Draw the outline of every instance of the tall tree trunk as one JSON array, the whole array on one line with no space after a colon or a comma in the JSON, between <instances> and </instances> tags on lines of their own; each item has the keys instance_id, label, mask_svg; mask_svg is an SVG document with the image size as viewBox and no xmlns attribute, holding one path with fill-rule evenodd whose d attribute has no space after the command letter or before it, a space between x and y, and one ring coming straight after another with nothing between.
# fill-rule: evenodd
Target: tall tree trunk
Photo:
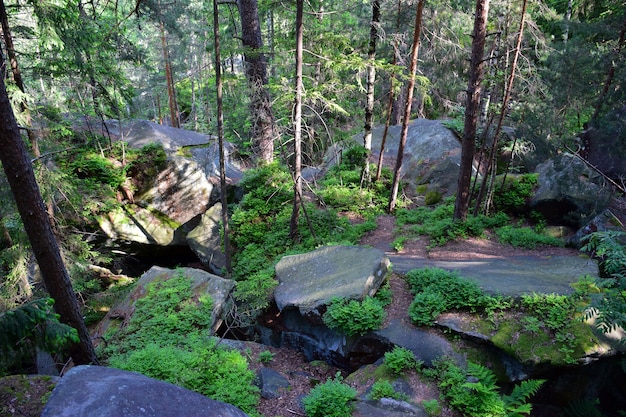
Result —
<instances>
[{"instance_id":1,"label":"tall tree trunk","mask_svg":"<svg viewBox=\"0 0 626 417\"><path fill-rule=\"evenodd\" d=\"M246 74L249 86L251 90L250 111L253 118L252 127L253 152L259 161L269 163L273 161L274 151L274 120L269 93L267 89L267 66L265 56L262 52L263 45L258 12L257 0L237 0L240 15L242 32L242 43L245 51L244 56L246 64Z\"/></svg>"},{"instance_id":2,"label":"tall tree trunk","mask_svg":"<svg viewBox=\"0 0 626 417\"><path fill-rule=\"evenodd\" d=\"M380 20L380 0L372 0L372 18L370 32L368 55L367 78L367 93L365 113L364 138L364 145L366 152L362 173L361 184L368 186L371 181L370 164L370 158L372 147L372 131L374 115L374 98L376 69L375 68L376 46L378 35L378 27Z\"/></svg>"},{"instance_id":3,"label":"tall tree trunk","mask_svg":"<svg viewBox=\"0 0 626 417\"><path fill-rule=\"evenodd\" d=\"M12 36L5 7L4 0L0 0L0 21L7 54L11 67L14 82L19 89L21 93L25 94L26 90L21 74L15 50ZM41 156L38 141L35 132L31 129L32 123L29 109L25 100L20 100L19 106L27 127L27 133L31 146L32 153L35 158Z\"/></svg>"},{"instance_id":4,"label":"tall tree trunk","mask_svg":"<svg viewBox=\"0 0 626 417\"><path fill-rule=\"evenodd\" d=\"M483 77L483 60L489 4L489 0L477 0L476 4L469 77L462 144L462 150L457 193L454 212L454 219L466 220L470 201L470 189L475 146L475 139L480 107L481 85Z\"/></svg>"},{"instance_id":5,"label":"tall tree trunk","mask_svg":"<svg viewBox=\"0 0 626 417\"><path fill-rule=\"evenodd\" d=\"M165 69L166 83L168 95L168 100L170 115L171 127L180 128L180 121L176 96L175 86L174 84L170 58L165 28L160 16L159 21L160 36Z\"/></svg>"},{"instance_id":6,"label":"tall tree trunk","mask_svg":"<svg viewBox=\"0 0 626 417\"><path fill-rule=\"evenodd\" d=\"M302 189L301 164L302 152L301 148L302 136L302 79L303 75L302 71L303 63L303 4L304 0L296 0L296 58L295 97L293 121L294 127L294 194L292 214L290 222L290 236L292 240L298 241L298 233L299 211L301 203Z\"/></svg>"},{"instance_id":7,"label":"tall tree trunk","mask_svg":"<svg viewBox=\"0 0 626 417\"><path fill-rule=\"evenodd\" d=\"M225 169L224 135L223 120L223 87L221 69L221 58L219 26L218 0L213 0L214 39L215 57L216 84L217 96L217 121L220 163L220 194L224 239L225 266L229 276L232 274L230 247L229 217L227 195L227 185Z\"/></svg>"},{"instance_id":8,"label":"tall tree trunk","mask_svg":"<svg viewBox=\"0 0 626 417\"><path fill-rule=\"evenodd\" d=\"M411 57L412 57L409 72L409 76L403 121L394 174L388 209L389 213L393 213L395 209L400 180L400 173L402 165L404 150L406 143L411 112L417 67L420 37L422 24L422 17L425 0L419 0L417 6Z\"/></svg>"},{"instance_id":9,"label":"tall tree trunk","mask_svg":"<svg viewBox=\"0 0 626 417\"><path fill-rule=\"evenodd\" d=\"M381 141L380 152L379 152L375 182L379 181L381 176L383 165L384 154L389 127L390 126L395 98L396 78L395 74L392 74L390 81L389 95L387 104L385 125ZM399 48L397 36L396 36L393 43L393 47L394 53L392 63L395 67L400 60L399 53ZM396 31L399 31L400 27L401 6L402 6L401 0L398 0L398 8L396 22Z\"/></svg>"},{"instance_id":10,"label":"tall tree trunk","mask_svg":"<svg viewBox=\"0 0 626 417\"><path fill-rule=\"evenodd\" d=\"M10 104L3 77L0 78L0 159L35 256L48 292L55 301L54 309L60 316L61 321L76 329L80 339L79 343L73 344L70 349L71 356L76 364L97 364L98 362L90 336L82 317L71 283L68 273L63 262L57 242L36 181L30 160L20 134L19 129ZM0 51L0 60L4 74L4 58Z\"/></svg>"},{"instance_id":11,"label":"tall tree trunk","mask_svg":"<svg viewBox=\"0 0 626 417\"><path fill-rule=\"evenodd\" d=\"M506 87L501 109L489 156L489 164L487 168L487 177L483 182L483 189L488 182L487 179L489 179L489 190L488 197L485 203L483 212L486 214L490 208L493 192L493 186L497 169L497 153L499 140L507 111L508 103L511 97L514 79L521 48L525 23L525 15L527 7L527 0L523 0L519 29L516 42L515 50ZM485 194L481 189L481 195Z\"/></svg>"}]
</instances>

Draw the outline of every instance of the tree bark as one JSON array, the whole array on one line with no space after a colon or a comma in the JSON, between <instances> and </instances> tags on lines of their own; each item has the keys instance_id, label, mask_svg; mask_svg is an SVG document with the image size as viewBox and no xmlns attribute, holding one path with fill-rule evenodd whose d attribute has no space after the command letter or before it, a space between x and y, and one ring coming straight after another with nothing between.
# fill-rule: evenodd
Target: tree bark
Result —
<instances>
[{"instance_id":1,"label":"tree bark","mask_svg":"<svg viewBox=\"0 0 626 417\"><path fill-rule=\"evenodd\" d=\"M9 101L3 77L0 78L0 159L21 217L34 254L39 265L46 288L55 302L54 309L60 316L61 321L78 330L80 342L71 346L70 351L72 358L76 364L97 364L98 362L90 336L84 322L66 269L45 208L24 143L20 135L19 128ZM0 51L0 60L4 74L4 58Z\"/></svg>"},{"instance_id":2,"label":"tree bark","mask_svg":"<svg viewBox=\"0 0 626 417\"><path fill-rule=\"evenodd\" d=\"M7 54L11 67L14 82L22 93L26 92L14 47L13 39L8 21L4 0L0 0L0 21ZM38 142L36 134L32 129L27 129L27 135L31 145L31 149L34 157L37 158L41 156ZM19 100L20 112L24 115L26 127L31 127L32 124L29 110L25 100Z\"/></svg>"},{"instance_id":3,"label":"tree bark","mask_svg":"<svg viewBox=\"0 0 626 417\"><path fill-rule=\"evenodd\" d=\"M303 59L303 0L297 0L296 21L296 63L295 94L294 113L293 117L294 129L294 194L292 214L290 222L290 236L292 240L297 241L298 237L298 229L299 211L301 203L302 187L301 164L302 120L302 83L303 71L302 73Z\"/></svg>"},{"instance_id":4,"label":"tree bark","mask_svg":"<svg viewBox=\"0 0 626 417\"><path fill-rule=\"evenodd\" d=\"M251 92L250 111L253 118L252 127L253 152L256 158L262 162L269 163L273 161L274 147L274 120L269 93L266 87L267 83L267 65L265 56L262 52L263 45L258 12L257 0L237 0L240 15L242 32L242 41L244 48L244 57L246 64L246 75Z\"/></svg>"},{"instance_id":5,"label":"tree bark","mask_svg":"<svg viewBox=\"0 0 626 417\"><path fill-rule=\"evenodd\" d=\"M168 95L168 100L170 115L171 127L180 128L180 121L176 96L176 94L172 71L165 29L164 25L160 17L159 20L160 36L165 69L166 83Z\"/></svg>"},{"instance_id":6,"label":"tree bark","mask_svg":"<svg viewBox=\"0 0 626 417\"><path fill-rule=\"evenodd\" d=\"M470 189L475 147L475 139L480 107L481 85L483 78L483 59L486 35L486 30L489 5L489 0L477 0L476 4L469 77L462 144L461 159L457 193L454 212L454 219L465 220L467 216L470 199Z\"/></svg>"},{"instance_id":7,"label":"tree bark","mask_svg":"<svg viewBox=\"0 0 626 417\"><path fill-rule=\"evenodd\" d=\"M412 56L409 73L409 80L407 84L407 93L401 133L393 179L392 190L389 201L388 212L393 213L395 209L400 180L400 173L402 165L404 150L408 133L408 127L410 119L417 66L420 38L422 23L422 16L425 0L419 0L417 6L415 21L414 32L411 56Z\"/></svg>"},{"instance_id":8,"label":"tree bark","mask_svg":"<svg viewBox=\"0 0 626 417\"><path fill-rule=\"evenodd\" d=\"M380 20L380 0L372 0L372 18L370 32L368 55L367 78L367 93L365 113L364 136L364 146L366 151L362 174L361 185L368 185L371 181L371 175L369 165L369 160L371 155L372 145L372 131L374 115L374 96L376 71L375 66L376 46L378 35L378 27Z\"/></svg>"},{"instance_id":9,"label":"tree bark","mask_svg":"<svg viewBox=\"0 0 626 417\"><path fill-rule=\"evenodd\" d=\"M216 82L217 98L217 121L220 165L220 196L224 237L225 266L229 276L232 274L231 258L230 253L230 242L229 217L227 195L227 185L225 169L224 135L223 120L223 87L221 71L221 58L219 26L218 0L213 0L214 37L215 59Z\"/></svg>"}]
</instances>

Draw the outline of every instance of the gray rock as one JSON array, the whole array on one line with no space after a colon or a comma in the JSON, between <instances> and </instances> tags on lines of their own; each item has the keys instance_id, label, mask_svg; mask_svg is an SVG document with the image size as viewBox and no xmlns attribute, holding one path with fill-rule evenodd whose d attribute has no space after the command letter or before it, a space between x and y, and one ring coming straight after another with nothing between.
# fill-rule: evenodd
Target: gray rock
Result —
<instances>
[{"instance_id":1,"label":"gray rock","mask_svg":"<svg viewBox=\"0 0 626 417\"><path fill-rule=\"evenodd\" d=\"M78 366L70 370L57 384L41 415L43 417L175 417L183 416L190 417L244 417L248 415L235 406L210 399L197 393L172 384L152 379L140 374L116 369L96 366Z\"/></svg>"},{"instance_id":2,"label":"gray rock","mask_svg":"<svg viewBox=\"0 0 626 417\"><path fill-rule=\"evenodd\" d=\"M408 349L412 351L416 359L421 361L427 366L432 366L434 360L444 357L448 357L452 359L460 365L465 364L465 359L460 355L454 351L453 346L444 338L434 333L419 329L405 323L398 319L391 322L386 328L375 332L376 334L389 340L394 345Z\"/></svg>"},{"instance_id":3,"label":"gray rock","mask_svg":"<svg viewBox=\"0 0 626 417\"><path fill-rule=\"evenodd\" d=\"M404 181L410 183L412 187L425 183L431 189L440 191L442 195L453 195L456 191L459 171L461 150L460 143L455 134L438 120L417 119L410 122L405 146L401 173ZM388 161L396 159L400 140L401 126L390 126L388 131L383 158ZM384 126L376 126L372 133L372 154L377 159L380 152ZM362 135L358 135L354 139L362 144Z\"/></svg>"},{"instance_id":4,"label":"gray rock","mask_svg":"<svg viewBox=\"0 0 626 417\"><path fill-rule=\"evenodd\" d=\"M187 234L187 241L190 247L196 254L204 265L208 267L215 273L220 273L225 266L225 256L222 245L221 228L222 212L220 204L216 204L205 212L202 216L199 224Z\"/></svg>"},{"instance_id":5,"label":"gray rock","mask_svg":"<svg viewBox=\"0 0 626 417\"><path fill-rule=\"evenodd\" d=\"M537 168L539 188L535 192L530 202L530 207L543 215L549 223L570 225L576 228L584 226L587 222L605 209L610 202L611 192L607 187L600 186L595 182L602 180L599 175L578 158L570 154L561 154L541 164Z\"/></svg>"},{"instance_id":6,"label":"gray rock","mask_svg":"<svg viewBox=\"0 0 626 417\"><path fill-rule=\"evenodd\" d=\"M213 304L211 322L211 328L214 332L220 324L222 317L229 308L232 302L230 295L235 286L235 282L209 273L205 271L193 268L179 268L175 270L154 266L139 278L134 291L121 302L114 306L100 322L94 332L94 339L103 336L114 321L122 319L125 324L131 319L136 301L146 294L146 286L152 282L168 280L176 274L181 273L192 279L192 298L205 294L210 294Z\"/></svg>"},{"instance_id":7,"label":"gray rock","mask_svg":"<svg viewBox=\"0 0 626 417\"><path fill-rule=\"evenodd\" d=\"M286 256L281 259L276 266L276 274L279 284L274 293L275 301L279 310L292 309L298 309L301 315L318 320L322 317L319 309L336 297L361 300L367 296L373 296L384 280L389 267L389 261L383 252L377 249L352 246L325 246L309 253Z\"/></svg>"},{"instance_id":8,"label":"gray rock","mask_svg":"<svg viewBox=\"0 0 626 417\"><path fill-rule=\"evenodd\" d=\"M378 401L358 401L355 408L356 416L361 417L402 417L413 416L424 417L429 416L422 407L414 405L404 401L400 401L391 399L384 398Z\"/></svg>"},{"instance_id":9,"label":"gray rock","mask_svg":"<svg viewBox=\"0 0 626 417\"><path fill-rule=\"evenodd\" d=\"M177 245L184 242L178 236L177 231L182 225L165 215L154 210L150 210L134 204L128 204L123 207L110 212L98 218L98 222L101 229L109 238L117 240L122 240L144 244L162 246Z\"/></svg>"},{"instance_id":10,"label":"gray rock","mask_svg":"<svg viewBox=\"0 0 626 417\"><path fill-rule=\"evenodd\" d=\"M260 389L262 398L271 399L279 398L281 395L281 391L289 389L290 385L289 381L277 371L263 367L257 373L255 383Z\"/></svg>"}]
</instances>

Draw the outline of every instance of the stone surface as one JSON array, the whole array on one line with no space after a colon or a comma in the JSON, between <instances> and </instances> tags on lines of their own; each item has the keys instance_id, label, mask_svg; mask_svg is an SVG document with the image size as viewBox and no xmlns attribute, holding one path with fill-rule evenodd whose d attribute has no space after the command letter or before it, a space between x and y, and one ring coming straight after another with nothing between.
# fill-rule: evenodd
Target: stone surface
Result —
<instances>
[{"instance_id":1,"label":"stone surface","mask_svg":"<svg viewBox=\"0 0 626 417\"><path fill-rule=\"evenodd\" d=\"M248 415L235 406L210 399L202 395L175 385L152 379L137 373L110 368L94 366L77 366L66 373L57 384L41 415L43 417L178 417L244 417Z\"/></svg>"},{"instance_id":2,"label":"stone surface","mask_svg":"<svg viewBox=\"0 0 626 417\"><path fill-rule=\"evenodd\" d=\"M355 408L356 416L361 417L406 417L410 416L427 417L428 415L422 407L411 404L407 402L384 398L378 401L358 401Z\"/></svg>"},{"instance_id":3,"label":"stone surface","mask_svg":"<svg viewBox=\"0 0 626 417\"><path fill-rule=\"evenodd\" d=\"M461 355L455 352L453 346L444 338L432 332L414 327L413 325L405 323L401 320L395 318L386 328L374 332L379 336L387 339L394 345L408 349L412 351L416 359L423 361L424 365L431 367L434 360L443 357L449 357L459 364L464 364L465 360Z\"/></svg>"},{"instance_id":4,"label":"stone surface","mask_svg":"<svg viewBox=\"0 0 626 417\"><path fill-rule=\"evenodd\" d=\"M460 162L461 149L459 141L453 132L442 124L440 120L417 119L410 122L405 147L401 172L404 180L410 183L412 187L421 184L426 184L429 189L437 190L443 195L451 195L456 192ZM383 158L388 161L396 161L401 131L401 126L389 126ZM372 133L372 153L376 161L380 153L382 137L384 126L375 126ZM358 135L355 140L362 144L362 135Z\"/></svg>"},{"instance_id":5,"label":"stone surface","mask_svg":"<svg viewBox=\"0 0 626 417\"><path fill-rule=\"evenodd\" d=\"M211 328L214 332L221 322L222 315L227 311L232 300L230 295L235 286L235 282L209 273L205 271L193 268L185 268L171 269L154 266L143 274L137 283L134 291L122 301L113 307L101 321L93 332L93 339L97 340L106 333L107 329L120 320L122 320L122 325L130 320L134 311L135 302L146 294L146 286L152 282L168 280L176 274L181 273L192 279L192 290L194 299L202 294L210 294L213 304L211 322Z\"/></svg>"},{"instance_id":6,"label":"stone surface","mask_svg":"<svg viewBox=\"0 0 626 417\"><path fill-rule=\"evenodd\" d=\"M575 156L570 154L560 154L536 167L536 171L539 175L538 182L539 186L530 201L530 208L542 214L549 224L561 224L571 226L575 228L583 227L594 217L606 209L610 201L611 193L608 188L595 183L604 181L601 176Z\"/></svg>"},{"instance_id":7,"label":"stone surface","mask_svg":"<svg viewBox=\"0 0 626 417\"><path fill-rule=\"evenodd\" d=\"M222 228L221 224L222 216L221 204L215 204L205 212L202 216L199 224L187 234L187 241L190 247L205 266L215 273L220 273L225 266L225 255L223 250L221 232Z\"/></svg>"},{"instance_id":8,"label":"stone surface","mask_svg":"<svg viewBox=\"0 0 626 417\"><path fill-rule=\"evenodd\" d=\"M367 296L373 296L384 280L389 267L389 260L382 251L377 249L352 246L326 246L308 253L286 256L281 259L276 266L276 274L279 284L274 293L276 305L280 311L287 309L298 309L301 315L314 319L322 316L319 309L336 297L361 300Z\"/></svg>"},{"instance_id":9,"label":"stone surface","mask_svg":"<svg viewBox=\"0 0 626 417\"><path fill-rule=\"evenodd\" d=\"M121 208L117 209L99 217L98 221L101 228L109 238L117 240L122 240L144 244L164 246L174 245L182 243L176 232L181 225L163 214L152 211L134 204L128 204Z\"/></svg>"},{"instance_id":10,"label":"stone surface","mask_svg":"<svg viewBox=\"0 0 626 417\"><path fill-rule=\"evenodd\" d=\"M548 257L532 256L517 256L505 258L487 258L468 261L439 261L423 258L398 255L389 255L394 271L400 273L405 273L410 270L426 267L436 267L459 272L461 276L476 281L486 292L504 295L517 296L531 292L546 293L569 294L574 291L571 285L575 283L584 275L598 277L598 266L596 261L585 256L552 256Z\"/></svg>"},{"instance_id":11,"label":"stone surface","mask_svg":"<svg viewBox=\"0 0 626 417\"><path fill-rule=\"evenodd\" d=\"M262 398L269 399L277 398L281 396L281 391L289 389L290 385L288 380L278 372L269 368L263 367L257 372L255 382L260 389Z\"/></svg>"}]
</instances>

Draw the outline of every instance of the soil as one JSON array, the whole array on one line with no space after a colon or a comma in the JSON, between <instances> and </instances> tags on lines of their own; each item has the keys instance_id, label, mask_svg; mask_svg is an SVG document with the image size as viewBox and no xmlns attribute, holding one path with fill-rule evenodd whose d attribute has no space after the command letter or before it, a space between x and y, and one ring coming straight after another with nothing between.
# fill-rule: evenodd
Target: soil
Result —
<instances>
[{"instance_id":1,"label":"soil","mask_svg":"<svg viewBox=\"0 0 626 417\"><path fill-rule=\"evenodd\" d=\"M507 245L501 245L488 237L483 239L473 238L451 242L444 246L430 248L428 240L424 236L404 242L401 251L397 252L392 248L396 227L394 217L387 215L382 215L377 219L378 227L364 236L360 243L380 249L388 253L400 253L404 255L436 259L456 260L484 258L499 258L520 255L575 255L579 251L568 248L541 248L534 250L517 249ZM341 370L320 362L308 363L301 353L288 349L280 349L252 344L248 352L251 368L255 371L265 366L276 370L289 380L291 388L283 391L279 399L261 399L259 410L264 416L304 416L300 403L303 396L307 394L316 382L323 382L335 376ZM25 384L23 377L8 377L0 380L0 415L9 416L38 417L43 409L46 400L54 385L48 377L38 377ZM391 274L390 281L394 299L387 309L387 321L397 318L408 320L407 312L412 299L403 279L395 274ZM406 378L416 394L411 400L418 402L424 400L440 398L437 389L430 383L421 379L417 373L410 373ZM346 379L346 383L351 384L361 395L371 380L365 372ZM273 354L272 358L267 364L259 359L259 354L267 350ZM444 408L440 414L444 417L456 417L455 412Z\"/></svg>"}]
</instances>

